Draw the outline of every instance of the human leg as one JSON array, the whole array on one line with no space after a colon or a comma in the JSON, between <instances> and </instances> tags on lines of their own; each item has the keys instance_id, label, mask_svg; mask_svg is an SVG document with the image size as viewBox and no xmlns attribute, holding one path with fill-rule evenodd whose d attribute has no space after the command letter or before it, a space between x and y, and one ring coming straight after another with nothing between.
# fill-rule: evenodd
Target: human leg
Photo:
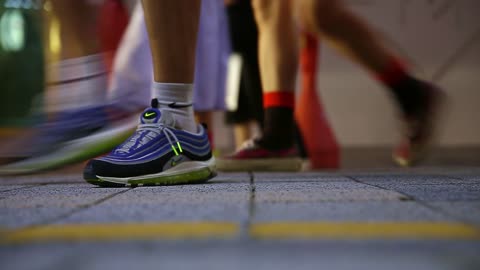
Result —
<instances>
[{"instance_id":1,"label":"human leg","mask_svg":"<svg viewBox=\"0 0 480 270\"><path fill-rule=\"evenodd\" d=\"M263 90L264 114L264 122L263 135L260 144L268 149L277 150L292 147L293 143L293 115L295 82L298 63L298 35L291 11L291 1L261 0L253 0L253 6L259 32L259 65Z\"/></svg>"},{"instance_id":2,"label":"human leg","mask_svg":"<svg viewBox=\"0 0 480 270\"><path fill-rule=\"evenodd\" d=\"M230 36L232 51L241 56L242 60L240 75L239 91L237 99L238 108L234 111L228 111L226 115L226 122L233 126L235 146L235 149L239 149L245 141L257 135L259 129L263 124L263 114L262 91L258 61L258 31L253 12L253 9L250 1L236 1L228 5L227 9L228 13L228 24L230 31Z\"/></svg>"},{"instance_id":3,"label":"human leg","mask_svg":"<svg viewBox=\"0 0 480 270\"><path fill-rule=\"evenodd\" d=\"M51 1L54 14L58 18L60 25L61 51L59 61L49 63L47 82L47 90L45 100L46 111L50 113L81 108L99 106L105 102L107 81L107 73L102 52L100 48L99 39L96 32L98 7L91 4L86 1L75 1L71 3L67 1L57 0Z\"/></svg>"},{"instance_id":4,"label":"human leg","mask_svg":"<svg viewBox=\"0 0 480 270\"><path fill-rule=\"evenodd\" d=\"M206 181L215 174L214 163L206 131L203 127L195 124L192 107L192 93L194 73L195 51L200 1L182 0L143 0L143 4L153 61L154 76L153 91L154 98L150 107L142 113L141 122L136 132L107 156L92 160L87 165L84 171L84 177L88 182L99 185L117 184L122 185L152 185L189 183Z\"/></svg>"},{"instance_id":5,"label":"human leg","mask_svg":"<svg viewBox=\"0 0 480 270\"><path fill-rule=\"evenodd\" d=\"M404 139L394 152L394 160L401 165L410 165L423 155L432 138L435 119L441 106L444 94L437 88L429 83L419 80L412 75L405 64L393 51L386 47L363 20L348 9L342 0L300 0L296 2L302 24L310 31L318 34L335 45L344 55L348 56L369 70L378 81L387 87L399 106L406 127Z\"/></svg>"},{"instance_id":6,"label":"human leg","mask_svg":"<svg viewBox=\"0 0 480 270\"><path fill-rule=\"evenodd\" d=\"M264 124L261 137L248 141L232 155L218 163L222 170L297 170L301 167L300 160L296 157L296 151L294 147L294 117L293 119L295 81L298 63L298 33L293 19L292 8L292 1L264 0L254 0L252 3L259 33L259 63L263 92Z\"/></svg>"},{"instance_id":7,"label":"human leg","mask_svg":"<svg viewBox=\"0 0 480 270\"><path fill-rule=\"evenodd\" d=\"M21 157L21 161L8 164L0 169L0 173L28 173L55 168L68 164L81 161L109 151L118 143L127 137L132 130L118 126L124 120L126 115L120 107L114 108L106 104L107 72L95 29L98 7L90 4L86 1L77 1L70 3L58 0L52 2L53 12L58 18L61 28L60 35L62 39L59 59L49 63L46 90L41 104L43 105L37 118L41 120L30 132L12 142L12 149L17 149L13 154Z\"/></svg>"}]
</instances>

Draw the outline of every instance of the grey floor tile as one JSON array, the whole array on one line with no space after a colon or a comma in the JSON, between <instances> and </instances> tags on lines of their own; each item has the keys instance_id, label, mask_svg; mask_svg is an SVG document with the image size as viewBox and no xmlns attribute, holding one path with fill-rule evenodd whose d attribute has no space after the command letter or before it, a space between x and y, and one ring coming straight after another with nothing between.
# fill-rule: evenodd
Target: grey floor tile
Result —
<instances>
[{"instance_id":1,"label":"grey floor tile","mask_svg":"<svg viewBox=\"0 0 480 270\"><path fill-rule=\"evenodd\" d=\"M127 189L106 189L96 188L90 185L85 184L77 185L67 184L69 185L48 185L36 186L31 188L4 192L0 195L5 196L0 202L0 226L15 227L32 225L47 222L72 211L73 210L88 205L117 193Z\"/></svg>"},{"instance_id":2,"label":"grey floor tile","mask_svg":"<svg viewBox=\"0 0 480 270\"><path fill-rule=\"evenodd\" d=\"M404 176L386 175L388 176L353 176L353 178L357 179L363 183L369 184L381 187L386 189L393 190L400 192L419 200L432 201L471 201L480 200L480 184L475 181L475 178L454 178L446 176L420 175Z\"/></svg>"},{"instance_id":3,"label":"grey floor tile","mask_svg":"<svg viewBox=\"0 0 480 270\"><path fill-rule=\"evenodd\" d=\"M267 221L323 221L331 222L356 221L362 222L379 221L393 221L397 222L418 221L450 221L455 220L445 215L431 210L415 202L397 201L374 201L360 202L333 202L311 203L261 203L256 205L254 219L256 222Z\"/></svg>"},{"instance_id":4,"label":"grey floor tile","mask_svg":"<svg viewBox=\"0 0 480 270\"><path fill-rule=\"evenodd\" d=\"M414 174L410 175L400 174L382 174L380 175L351 175L352 178L358 180L362 182L371 184L392 185L433 185L456 184L476 184L476 180L469 178L462 178L456 177L449 175L425 174Z\"/></svg>"},{"instance_id":5,"label":"grey floor tile","mask_svg":"<svg viewBox=\"0 0 480 270\"><path fill-rule=\"evenodd\" d=\"M87 183L83 179L81 172L75 173L67 173L63 174L59 173L55 174L45 174L41 175L33 174L35 175L15 176L10 176L8 177L4 176L0 176L0 185L21 184L51 184L56 183L60 184L69 183Z\"/></svg>"},{"instance_id":6,"label":"grey floor tile","mask_svg":"<svg viewBox=\"0 0 480 270\"><path fill-rule=\"evenodd\" d=\"M452 216L460 219L480 226L480 201L454 201L452 202L429 202L428 204L437 208L441 209Z\"/></svg>"},{"instance_id":7,"label":"grey floor tile","mask_svg":"<svg viewBox=\"0 0 480 270\"><path fill-rule=\"evenodd\" d=\"M261 182L255 184L256 191L255 198L258 203L269 202L314 202L337 201L353 201L398 200L405 199L406 197L396 192L358 183L352 181L336 182L318 182L282 182L278 183L270 182Z\"/></svg>"},{"instance_id":8,"label":"grey floor tile","mask_svg":"<svg viewBox=\"0 0 480 270\"><path fill-rule=\"evenodd\" d=\"M305 172L283 173L259 172L253 173L255 182L308 182L312 181L327 182L351 182L351 180L345 177L338 173L332 173L324 172L326 173L316 172Z\"/></svg>"},{"instance_id":9,"label":"grey floor tile","mask_svg":"<svg viewBox=\"0 0 480 270\"><path fill-rule=\"evenodd\" d=\"M0 185L0 197L2 192L12 191L24 188L32 187L31 186L25 185Z\"/></svg>"},{"instance_id":10,"label":"grey floor tile","mask_svg":"<svg viewBox=\"0 0 480 270\"><path fill-rule=\"evenodd\" d=\"M248 216L249 184L238 182L227 183L214 181L210 183L198 185L146 187L136 188L130 191L117 196L103 203L77 213L65 219L58 222L63 223L117 222L146 222L169 221L196 221L200 220L217 221L239 221L246 220Z\"/></svg>"}]
</instances>

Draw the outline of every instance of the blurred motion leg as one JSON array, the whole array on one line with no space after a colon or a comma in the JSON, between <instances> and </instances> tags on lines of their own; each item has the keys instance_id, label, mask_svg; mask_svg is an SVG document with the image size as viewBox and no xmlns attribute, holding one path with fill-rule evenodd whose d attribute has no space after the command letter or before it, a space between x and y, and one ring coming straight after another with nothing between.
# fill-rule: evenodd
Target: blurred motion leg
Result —
<instances>
[{"instance_id":1,"label":"blurred motion leg","mask_svg":"<svg viewBox=\"0 0 480 270\"><path fill-rule=\"evenodd\" d=\"M358 62L366 68L382 83L389 88L391 93L399 105L406 127L405 138L394 152L394 160L399 164L405 166L410 165L423 156L425 151L431 142L435 118L438 114L444 93L432 85L414 78L403 63L395 56L393 52L383 46L378 37L375 36L366 23L350 11L341 0L301 0L296 2L299 12L299 18L308 30L320 34L330 42L343 53Z\"/></svg>"},{"instance_id":2,"label":"blurred motion leg","mask_svg":"<svg viewBox=\"0 0 480 270\"><path fill-rule=\"evenodd\" d=\"M96 30L96 19L97 8L91 5L86 1L78 1L70 2L58 0L52 2L52 7L60 22L62 45L60 60L50 64L43 110L45 121L35 127L34 132L16 141L16 155L27 159L18 162L12 163L0 168L0 173L29 173L54 168L71 163L78 162L106 152L125 138L130 132L131 127L122 122L128 114L117 104L107 104L106 99L107 75L103 55L100 51Z\"/></svg>"}]
</instances>

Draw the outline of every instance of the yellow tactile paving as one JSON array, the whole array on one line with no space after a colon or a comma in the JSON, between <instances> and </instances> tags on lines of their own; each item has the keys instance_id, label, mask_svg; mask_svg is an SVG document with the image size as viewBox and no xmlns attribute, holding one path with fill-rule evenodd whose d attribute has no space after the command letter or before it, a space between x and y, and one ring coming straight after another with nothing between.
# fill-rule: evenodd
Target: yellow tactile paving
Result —
<instances>
[{"instance_id":1,"label":"yellow tactile paving","mask_svg":"<svg viewBox=\"0 0 480 270\"><path fill-rule=\"evenodd\" d=\"M267 223L258 223L252 226L250 230L250 234L253 238L262 239L463 239L480 240L480 230L476 227L458 223L411 222L312 222L271 222Z\"/></svg>"},{"instance_id":2,"label":"yellow tactile paving","mask_svg":"<svg viewBox=\"0 0 480 270\"><path fill-rule=\"evenodd\" d=\"M285 222L277 222L255 223L250 226L249 233L251 238L268 240L297 239L324 240L330 239L339 240L348 240L429 239L441 240L445 239L460 240L480 240L480 229L469 225L456 223L415 222ZM240 224L228 222L164 222L157 223L100 224L84 224L50 225L11 231L4 233L0 230L1 244L59 241L117 241L140 240L178 240L201 239L231 239L240 235Z\"/></svg>"},{"instance_id":3,"label":"yellow tactile paving","mask_svg":"<svg viewBox=\"0 0 480 270\"><path fill-rule=\"evenodd\" d=\"M0 240L2 244L17 243L55 241L87 241L136 240L165 239L165 240L188 239L223 238L231 238L237 236L239 232L238 224L225 222L172 222L170 223L142 223L120 224L92 224L52 225L23 229L12 232Z\"/></svg>"}]
</instances>

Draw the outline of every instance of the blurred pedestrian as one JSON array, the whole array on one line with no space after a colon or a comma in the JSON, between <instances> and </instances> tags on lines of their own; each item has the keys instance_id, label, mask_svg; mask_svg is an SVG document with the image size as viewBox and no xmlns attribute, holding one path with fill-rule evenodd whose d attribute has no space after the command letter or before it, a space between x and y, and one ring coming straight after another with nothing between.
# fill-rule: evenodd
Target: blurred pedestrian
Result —
<instances>
[{"instance_id":1,"label":"blurred pedestrian","mask_svg":"<svg viewBox=\"0 0 480 270\"><path fill-rule=\"evenodd\" d=\"M254 136L260 129L263 124L263 115L262 92L259 67L258 66L258 32L250 0L226 0L230 33L230 38L232 46L232 52L241 57L241 68L236 110L231 111L227 111L226 118L227 123L233 125L236 148L240 148L244 141Z\"/></svg>"},{"instance_id":2,"label":"blurred pedestrian","mask_svg":"<svg viewBox=\"0 0 480 270\"><path fill-rule=\"evenodd\" d=\"M431 142L436 117L444 96L443 92L433 85L418 79L410 73L403 60L382 44L363 20L350 11L342 0L297 0L293 1L265 0L252 0L259 29L259 59L263 90L263 100L265 113L262 137L248 141L244 146L224 161L234 163L238 170L264 170L272 167L281 169L295 161L296 152L294 148L294 92L298 58L299 27L306 31L321 37L330 43L341 53L365 67L378 81L386 87L400 109L402 121L406 128L402 141L393 153L394 160L399 164L404 166L412 164L423 156Z\"/></svg>"}]
</instances>

